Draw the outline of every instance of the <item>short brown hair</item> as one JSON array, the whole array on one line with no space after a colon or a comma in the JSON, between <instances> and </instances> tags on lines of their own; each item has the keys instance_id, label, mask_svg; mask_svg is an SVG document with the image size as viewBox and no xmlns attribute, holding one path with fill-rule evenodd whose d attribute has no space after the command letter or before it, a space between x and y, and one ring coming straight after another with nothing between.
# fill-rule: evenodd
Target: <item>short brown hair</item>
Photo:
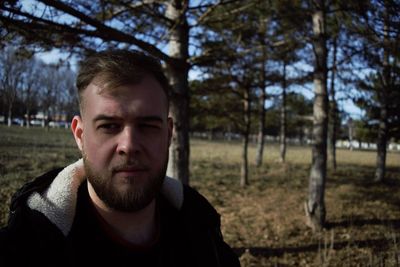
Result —
<instances>
[{"instance_id":1,"label":"short brown hair","mask_svg":"<svg viewBox=\"0 0 400 267\"><path fill-rule=\"evenodd\" d=\"M120 86L124 85L140 83L146 75L150 75L158 81L163 89L167 98L167 106L169 102L170 86L159 61L153 57L138 51L122 50L106 50L91 55L81 62L79 72L77 77L76 86L78 90L79 101L81 109L83 103L82 94L89 84L95 79L100 78L105 90L113 90Z\"/></svg>"}]
</instances>

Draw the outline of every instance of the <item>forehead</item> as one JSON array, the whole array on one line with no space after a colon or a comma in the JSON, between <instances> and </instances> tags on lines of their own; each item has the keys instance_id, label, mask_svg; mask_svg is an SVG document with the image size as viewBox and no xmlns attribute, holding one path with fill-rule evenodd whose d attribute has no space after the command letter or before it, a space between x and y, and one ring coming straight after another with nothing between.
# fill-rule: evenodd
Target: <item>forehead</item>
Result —
<instances>
[{"instance_id":1,"label":"forehead","mask_svg":"<svg viewBox=\"0 0 400 267\"><path fill-rule=\"evenodd\" d=\"M95 116L101 113L118 116L129 117L137 115L149 115L166 116L168 112L168 107L167 98L162 87L155 79L150 76L148 76L138 83L137 84L120 86L116 88L109 88L95 79L88 86L83 93L82 96L84 103L83 116Z\"/></svg>"}]
</instances>

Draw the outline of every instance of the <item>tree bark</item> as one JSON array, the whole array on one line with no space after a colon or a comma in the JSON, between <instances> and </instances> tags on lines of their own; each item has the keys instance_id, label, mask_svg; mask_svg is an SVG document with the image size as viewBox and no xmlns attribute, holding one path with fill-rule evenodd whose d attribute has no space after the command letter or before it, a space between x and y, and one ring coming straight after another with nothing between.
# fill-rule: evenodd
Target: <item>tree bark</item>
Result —
<instances>
[{"instance_id":1,"label":"tree bark","mask_svg":"<svg viewBox=\"0 0 400 267\"><path fill-rule=\"evenodd\" d=\"M315 94L313 110L313 134L312 157L312 162L309 183L309 191L308 200L305 205L307 220L307 225L311 227L314 231L319 230L324 227L326 213L324 199L326 176L327 148L328 105L327 86L327 58L325 20L325 5L324 0L319 0L315 2L315 9L312 17L314 38L313 43L315 58L314 83L314 90Z\"/></svg>"},{"instance_id":2,"label":"tree bark","mask_svg":"<svg viewBox=\"0 0 400 267\"><path fill-rule=\"evenodd\" d=\"M287 121L286 114L286 90L287 86L286 77L286 62L284 62L283 69L282 90L282 103L281 110L280 137L280 160L282 163L285 162L286 150L286 125Z\"/></svg>"},{"instance_id":3,"label":"tree bark","mask_svg":"<svg viewBox=\"0 0 400 267\"><path fill-rule=\"evenodd\" d=\"M189 66L187 62L189 57L188 51L189 43L189 28L186 17L187 1L176 0L172 0L167 3L166 17L175 23L171 26L169 40L169 56L174 59L173 64L171 61L167 62L167 75L172 87L170 99L170 115L174 121L174 125L172 141L169 152L169 161L167 174L172 177L176 178L185 184L189 184L189 98L188 76Z\"/></svg>"},{"instance_id":4,"label":"tree bark","mask_svg":"<svg viewBox=\"0 0 400 267\"><path fill-rule=\"evenodd\" d=\"M330 156L331 161L333 169L336 170L337 166L336 157L336 139L338 119L338 113L337 104L335 96L335 81L337 68L336 63L337 65L337 40L338 39L334 38L333 43L333 61L331 74L330 93L331 100L330 119L330 134L329 138Z\"/></svg>"},{"instance_id":5,"label":"tree bark","mask_svg":"<svg viewBox=\"0 0 400 267\"><path fill-rule=\"evenodd\" d=\"M243 101L244 113L244 118L245 126L243 134L243 141L242 156L241 175L240 184L243 188L249 184L248 177L248 145L249 141L250 123L251 110L250 109L250 97L249 88L246 88Z\"/></svg>"}]
</instances>

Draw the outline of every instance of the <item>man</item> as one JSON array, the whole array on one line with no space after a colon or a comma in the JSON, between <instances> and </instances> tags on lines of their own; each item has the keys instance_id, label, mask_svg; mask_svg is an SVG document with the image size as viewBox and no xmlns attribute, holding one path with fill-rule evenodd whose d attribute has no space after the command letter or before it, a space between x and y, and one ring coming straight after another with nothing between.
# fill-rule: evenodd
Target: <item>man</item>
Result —
<instances>
[{"instance_id":1,"label":"man","mask_svg":"<svg viewBox=\"0 0 400 267\"><path fill-rule=\"evenodd\" d=\"M95 266L99 265L128 266L240 266L237 257L223 240L221 235L219 215L203 197L188 186L184 186L178 181L165 176L168 159L168 149L171 141L173 122L168 116L168 101L169 87L160 65L156 60L141 53L118 50L97 53L82 63L77 79L81 116L74 116L71 127L74 137L82 155L82 159L66 168L51 171L27 184L13 196L8 226L0 231L0 266Z\"/></svg>"}]
</instances>

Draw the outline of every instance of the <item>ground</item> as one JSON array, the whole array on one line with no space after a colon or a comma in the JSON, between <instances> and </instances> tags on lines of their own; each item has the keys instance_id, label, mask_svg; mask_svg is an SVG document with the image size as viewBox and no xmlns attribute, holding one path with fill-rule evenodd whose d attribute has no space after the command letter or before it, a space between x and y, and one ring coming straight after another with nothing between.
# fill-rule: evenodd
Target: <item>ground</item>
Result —
<instances>
[{"instance_id":1,"label":"ground","mask_svg":"<svg viewBox=\"0 0 400 267\"><path fill-rule=\"evenodd\" d=\"M335 172L329 165L325 199L327 212L327 223L325 229L318 233L313 233L305 224L304 202L307 198L309 167L311 159L311 148L290 146L287 153L287 160L284 164L278 161L278 146L266 143L264 160L262 167L256 168L253 163L255 158L255 145L250 146L250 185L245 188L239 187L241 144L234 142L191 140L191 185L207 197L221 215L223 234L226 242L232 246L239 256L243 266L400 266L400 153L389 153L387 161L387 178L385 183L379 184L373 182L375 159L375 151L358 151L338 150L338 167ZM12 193L25 182L50 169L72 163L80 157L70 131L63 129L51 129L11 127L0 126L0 226L5 226L8 215L8 206Z\"/></svg>"}]
</instances>

